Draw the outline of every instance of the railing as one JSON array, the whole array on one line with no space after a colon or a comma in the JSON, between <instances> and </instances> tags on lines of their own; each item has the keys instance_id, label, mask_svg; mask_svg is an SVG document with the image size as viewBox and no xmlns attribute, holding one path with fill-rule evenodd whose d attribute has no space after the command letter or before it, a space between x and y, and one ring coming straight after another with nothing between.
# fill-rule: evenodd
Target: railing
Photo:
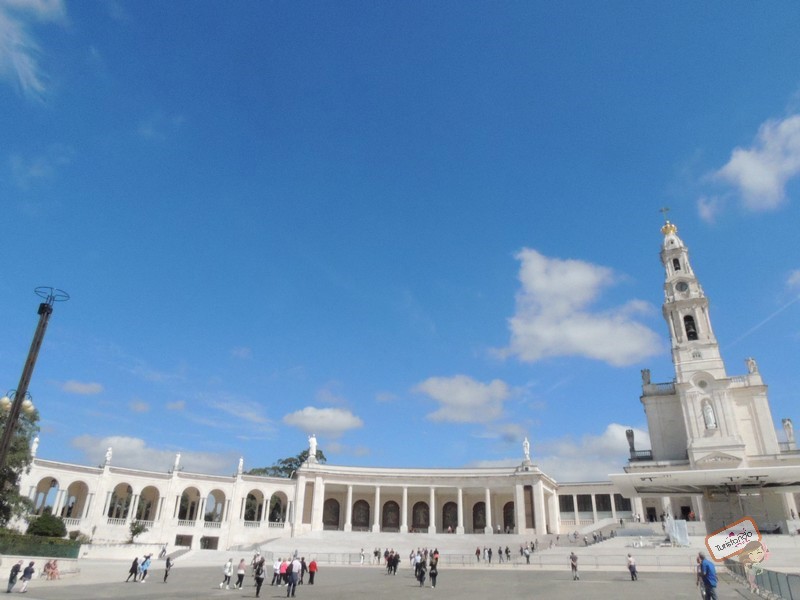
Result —
<instances>
[{"instance_id":1,"label":"railing","mask_svg":"<svg viewBox=\"0 0 800 600\"><path fill-rule=\"evenodd\" d=\"M283 529L285 526L285 522L269 522L268 525L269 528L276 528Z\"/></svg>"},{"instance_id":2,"label":"railing","mask_svg":"<svg viewBox=\"0 0 800 600\"><path fill-rule=\"evenodd\" d=\"M179 519L177 523L178 527L193 527L196 525L196 521L192 520L183 520Z\"/></svg>"},{"instance_id":3,"label":"railing","mask_svg":"<svg viewBox=\"0 0 800 600\"><path fill-rule=\"evenodd\" d=\"M759 595L766 596L770 594L774 597L789 600L800 600L800 575L767 570L763 570L758 574L749 578L747 571L743 565L737 561L726 560L725 564L729 572L736 576L742 585L755 586L758 590Z\"/></svg>"},{"instance_id":4,"label":"railing","mask_svg":"<svg viewBox=\"0 0 800 600\"><path fill-rule=\"evenodd\" d=\"M220 529L221 527L221 522L207 521L204 522L204 527L207 528L213 528Z\"/></svg>"},{"instance_id":5,"label":"railing","mask_svg":"<svg viewBox=\"0 0 800 600\"><path fill-rule=\"evenodd\" d=\"M244 521L243 524L245 528L260 528L261 522L257 521Z\"/></svg>"},{"instance_id":6,"label":"railing","mask_svg":"<svg viewBox=\"0 0 800 600\"><path fill-rule=\"evenodd\" d=\"M653 457L652 450L635 450L630 453L630 462L641 461L652 461Z\"/></svg>"},{"instance_id":7,"label":"railing","mask_svg":"<svg viewBox=\"0 0 800 600\"><path fill-rule=\"evenodd\" d=\"M796 442L779 442L780 453L800 453L800 451L797 447Z\"/></svg>"},{"instance_id":8,"label":"railing","mask_svg":"<svg viewBox=\"0 0 800 600\"><path fill-rule=\"evenodd\" d=\"M63 520L64 524L68 527L79 527L81 522L81 518L75 518L65 517L67 518L63 518Z\"/></svg>"},{"instance_id":9,"label":"railing","mask_svg":"<svg viewBox=\"0 0 800 600\"><path fill-rule=\"evenodd\" d=\"M671 395L675 394L675 386L674 382L665 383L645 384L642 387L643 396Z\"/></svg>"},{"instance_id":10,"label":"railing","mask_svg":"<svg viewBox=\"0 0 800 600\"><path fill-rule=\"evenodd\" d=\"M124 518L109 518L107 519L107 523L108 525L117 526L124 526L128 520Z\"/></svg>"}]
</instances>

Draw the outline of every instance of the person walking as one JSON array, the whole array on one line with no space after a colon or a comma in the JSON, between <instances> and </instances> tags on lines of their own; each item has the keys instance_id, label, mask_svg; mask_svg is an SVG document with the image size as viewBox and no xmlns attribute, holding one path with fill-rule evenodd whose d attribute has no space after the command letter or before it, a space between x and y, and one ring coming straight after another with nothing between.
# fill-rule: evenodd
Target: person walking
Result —
<instances>
[{"instance_id":1,"label":"person walking","mask_svg":"<svg viewBox=\"0 0 800 600\"><path fill-rule=\"evenodd\" d=\"M166 559L165 566L165 570L164 575L163 582L166 583L170 570L174 564L174 562L169 555Z\"/></svg>"},{"instance_id":2,"label":"person walking","mask_svg":"<svg viewBox=\"0 0 800 600\"><path fill-rule=\"evenodd\" d=\"M300 560L295 556L287 569L288 578L287 593L287 597L294 597L299 579L301 570Z\"/></svg>"},{"instance_id":3,"label":"person walking","mask_svg":"<svg viewBox=\"0 0 800 600\"><path fill-rule=\"evenodd\" d=\"M429 574L431 582L431 587L436 588L438 573L438 563L439 557L438 553L434 553L431 559L430 563Z\"/></svg>"},{"instance_id":4,"label":"person walking","mask_svg":"<svg viewBox=\"0 0 800 600\"><path fill-rule=\"evenodd\" d=\"M219 585L220 590L224 585L226 589L230 589L230 585L231 577L233 571L232 558L230 558L223 567L223 581Z\"/></svg>"},{"instance_id":5,"label":"person walking","mask_svg":"<svg viewBox=\"0 0 800 600\"><path fill-rule=\"evenodd\" d=\"M631 576L631 581L638 581L638 574L635 560L629 552L627 558L627 566Z\"/></svg>"},{"instance_id":6,"label":"person walking","mask_svg":"<svg viewBox=\"0 0 800 600\"><path fill-rule=\"evenodd\" d=\"M318 570L318 566L316 560L312 559L308 566L309 578L309 585L314 585L315 580L315 576Z\"/></svg>"},{"instance_id":7,"label":"person walking","mask_svg":"<svg viewBox=\"0 0 800 600\"><path fill-rule=\"evenodd\" d=\"M717 600L717 595L716 590L718 582L715 565L707 558L703 552L698 553L698 558L700 561L700 575L705 593L706 600Z\"/></svg>"},{"instance_id":8,"label":"person walking","mask_svg":"<svg viewBox=\"0 0 800 600\"><path fill-rule=\"evenodd\" d=\"M134 579L134 583L138 581L139 565L138 557L133 559L126 582L130 581L132 575Z\"/></svg>"},{"instance_id":9,"label":"person walking","mask_svg":"<svg viewBox=\"0 0 800 600\"><path fill-rule=\"evenodd\" d=\"M20 560L12 566L9 576L8 583L7 593L11 593L15 585L16 585L19 574L22 569L23 562L24 561Z\"/></svg>"},{"instance_id":10,"label":"person walking","mask_svg":"<svg viewBox=\"0 0 800 600\"><path fill-rule=\"evenodd\" d=\"M304 585L304 578L306 574L308 571L308 567L304 557L301 557L300 561L301 569L300 574L299 585Z\"/></svg>"},{"instance_id":11,"label":"person walking","mask_svg":"<svg viewBox=\"0 0 800 600\"><path fill-rule=\"evenodd\" d=\"M574 581L580 579L578 572L578 558L576 554L572 551L569 557L570 559L570 566Z\"/></svg>"},{"instance_id":12,"label":"person walking","mask_svg":"<svg viewBox=\"0 0 800 600\"><path fill-rule=\"evenodd\" d=\"M243 583L246 572L247 565L244 558L242 558L239 563L237 569L237 582L235 587L241 590L243 586Z\"/></svg>"},{"instance_id":13,"label":"person walking","mask_svg":"<svg viewBox=\"0 0 800 600\"><path fill-rule=\"evenodd\" d=\"M282 558L277 558L273 564L273 578L271 582L271 586L280 585L281 581L280 574L280 570L282 562Z\"/></svg>"},{"instance_id":14,"label":"person walking","mask_svg":"<svg viewBox=\"0 0 800 600\"><path fill-rule=\"evenodd\" d=\"M259 557L259 559L255 565L254 570L254 576L256 591L256 598L260 597L260 591L264 581L265 577L265 560L263 557Z\"/></svg>"},{"instance_id":15,"label":"person walking","mask_svg":"<svg viewBox=\"0 0 800 600\"><path fill-rule=\"evenodd\" d=\"M26 593L29 582L33 578L35 574L34 561L31 561L27 567L25 567L21 580L22 582L22 586L19 591L22 593Z\"/></svg>"},{"instance_id":16,"label":"person walking","mask_svg":"<svg viewBox=\"0 0 800 600\"><path fill-rule=\"evenodd\" d=\"M142 574L140 579L140 583L144 583L146 579L149 569L151 565L151 558L152 554L147 554L149 555L145 555L140 567Z\"/></svg>"}]
</instances>

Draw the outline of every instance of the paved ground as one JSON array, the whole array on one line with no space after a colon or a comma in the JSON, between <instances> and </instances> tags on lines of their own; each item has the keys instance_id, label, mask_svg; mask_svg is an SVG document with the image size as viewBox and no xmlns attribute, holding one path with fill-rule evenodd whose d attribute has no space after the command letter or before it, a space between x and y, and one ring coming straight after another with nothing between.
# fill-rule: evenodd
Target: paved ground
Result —
<instances>
[{"instance_id":1,"label":"paved ground","mask_svg":"<svg viewBox=\"0 0 800 600\"><path fill-rule=\"evenodd\" d=\"M321 569L314 586L298 586L297 597L306 599L345 600L364 598L387 600L403 600L426 597L451 598L544 598L556 600L596 598L622 600L643 598L678 600L700 598L692 573L641 573L639 582L631 582L627 572L583 572L580 581L572 581L569 571L529 571L517 569L441 569L436 590L427 586L422 590L408 570L398 572L397 576L386 576L384 569L364 567L329 567ZM56 582L33 580L25 600L68 600L109 599L120 600L162 598L190 599L255 598L253 580L247 576L243 590L220 590L221 568L174 566L167 584L162 583L163 569L159 567L151 571L148 581L144 584L124 583L128 564L106 561L82 565L82 573ZM740 587L722 581L718 590L719 600L741 600L744 596ZM261 598L285 598L287 589L267 585L262 589Z\"/></svg>"}]
</instances>

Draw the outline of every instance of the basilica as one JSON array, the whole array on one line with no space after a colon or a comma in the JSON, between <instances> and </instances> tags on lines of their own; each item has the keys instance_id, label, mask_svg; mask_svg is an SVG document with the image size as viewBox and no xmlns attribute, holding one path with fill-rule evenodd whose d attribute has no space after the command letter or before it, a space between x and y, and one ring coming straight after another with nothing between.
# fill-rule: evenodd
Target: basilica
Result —
<instances>
[{"instance_id":1,"label":"basilica","mask_svg":"<svg viewBox=\"0 0 800 600\"><path fill-rule=\"evenodd\" d=\"M632 430L628 432L630 460L604 482L558 482L536 467L526 445L517 467L446 469L362 468L322 464L311 458L289 479L245 475L241 463L233 476L183 472L178 454L173 469L166 473L115 467L110 448L103 466L91 467L36 458L20 482L21 492L32 500L34 515L48 509L63 518L69 531L78 531L98 542L125 542L132 521L142 522L147 529L136 541L218 550L252 545L274 538L319 535L322 531L476 534L518 533L538 536L590 531L625 520L658 521L664 514L686 522L689 534L705 535L749 515L764 532L786 533L800 529L797 513L800 490L800 459L790 418L783 419L783 440L778 439L764 384L755 360L747 359L745 374L728 376L711 323L708 300L690 264L689 253L672 222L662 226L661 261L665 271L663 312L669 332L675 376L671 382L651 383L649 371L643 370L641 400L647 419L651 449L637 449ZM315 456L316 439L310 438L309 456Z\"/></svg>"}]
</instances>

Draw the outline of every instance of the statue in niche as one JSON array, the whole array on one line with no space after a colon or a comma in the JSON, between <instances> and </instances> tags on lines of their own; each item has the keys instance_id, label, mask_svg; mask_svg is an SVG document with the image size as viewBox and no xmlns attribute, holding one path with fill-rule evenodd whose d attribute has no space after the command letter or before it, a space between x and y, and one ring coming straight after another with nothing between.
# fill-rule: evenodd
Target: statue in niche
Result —
<instances>
[{"instance_id":1,"label":"statue in niche","mask_svg":"<svg viewBox=\"0 0 800 600\"><path fill-rule=\"evenodd\" d=\"M755 359L751 357L750 357L745 360L747 366L748 372L749 373L751 374L758 373L758 367L757 363Z\"/></svg>"},{"instance_id":2,"label":"statue in niche","mask_svg":"<svg viewBox=\"0 0 800 600\"><path fill-rule=\"evenodd\" d=\"M651 383L651 374L649 369L642 369L641 371L642 383L643 386L652 384Z\"/></svg>"},{"instance_id":3,"label":"statue in niche","mask_svg":"<svg viewBox=\"0 0 800 600\"><path fill-rule=\"evenodd\" d=\"M791 418L783 418L782 423L783 427L786 434L787 440L790 444L795 442L795 438L793 430L793 424Z\"/></svg>"},{"instance_id":4,"label":"statue in niche","mask_svg":"<svg viewBox=\"0 0 800 600\"><path fill-rule=\"evenodd\" d=\"M713 407L708 400L704 400L702 406L702 411L705 425L706 429L717 429L717 423Z\"/></svg>"},{"instance_id":5,"label":"statue in niche","mask_svg":"<svg viewBox=\"0 0 800 600\"><path fill-rule=\"evenodd\" d=\"M530 461L530 444L528 439L527 436L524 438L523 445L523 450L524 458L526 461Z\"/></svg>"}]
</instances>

